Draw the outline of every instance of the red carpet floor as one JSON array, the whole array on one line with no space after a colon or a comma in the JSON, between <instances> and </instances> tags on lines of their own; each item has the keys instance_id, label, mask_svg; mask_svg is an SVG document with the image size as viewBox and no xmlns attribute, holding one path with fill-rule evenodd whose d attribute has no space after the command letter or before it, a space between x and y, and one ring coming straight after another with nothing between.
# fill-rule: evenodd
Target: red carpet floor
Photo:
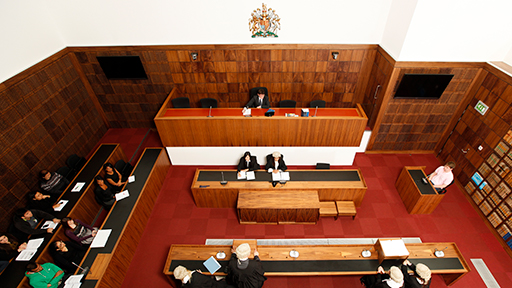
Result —
<instances>
[{"instance_id":1,"label":"red carpet floor","mask_svg":"<svg viewBox=\"0 0 512 288\"><path fill-rule=\"evenodd\" d=\"M471 263L470 258L482 258L502 288L512 287L512 261L456 185L451 186L442 202L431 215L409 215L406 210L394 186L402 166L427 166L427 172L433 171L440 164L433 155L385 154L368 155L359 153L356 157L354 167L360 168L368 186L368 191L355 219L348 217L342 217L335 221L331 218L323 218L315 225L238 225L235 209L222 209L196 208L190 191L190 187L196 167L184 166L172 166L169 171L122 287L171 287L163 274L166 257L171 244L204 244L207 238L245 239L282 238L328 238L405 237L420 237L423 242L455 242L462 252L472 271L451 287L486 287ZM295 288L324 287L360 287L359 277L346 276L318 277L270 277L263 287ZM105 138L114 130L118 141L125 150L124 141L129 141L126 154L129 159L135 151L131 146L131 134L140 141L145 135L138 129L110 129ZM150 131L142 146L160 146L157 133ZM447 287L441 277L434 275L431 287Z\"/></svg>"}]
</instances>

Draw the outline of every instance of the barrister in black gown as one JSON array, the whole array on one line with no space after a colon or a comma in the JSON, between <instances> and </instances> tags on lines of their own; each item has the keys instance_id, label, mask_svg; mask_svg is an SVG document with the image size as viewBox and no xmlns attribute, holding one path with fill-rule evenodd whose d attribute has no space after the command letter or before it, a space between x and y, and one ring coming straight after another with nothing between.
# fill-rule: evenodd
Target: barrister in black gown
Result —
<instances>
[{"instance_id":1,"label":"barrister in black gown","mask_svg":"<svg viewBox=\"0 0 512 288\"><path fill-rule=\"evenodd\" d=\"M251 249L248 243L243 243L235 249L232 249L232 254L228 266L228 273L227 277L228 283L232 284L240 288L259 288L263 286L265 280L267 279L264 275L264 270L261 263L256 248L254 251L254 260L249 260Z\"/></svg>"},{"instance_id":2,"label":"barrister in black gown","mask_svg":"<svg viewBox=\"0 0 512 288\"><path fill-rule=\"evenodd\" d=\"M405 288L429 288L431 280L431 271L425 264L419 263L416 265L412 263L408 260L405 260L401 267L402 272L404 276ZM408 273L408 270L412 270L414 272L413 276Z\"/></svg>"},{"instance_id":3,"label":"barrister in black gown","mask_svg":"<svg viewBox=\"0 0 512 288\"><path fill-rule=\"evenodd\" d=\"M267 162L265 168L269 173L274 172L272 173L284 172L287 168L287 167L284 161L283 156L282 154L276 151L271 154L267 155Z\"/></svg>"},{"instance_id":4,"label":"barrister in black gown","mask_svg":"<svg viewBox=\"0 0 512 288\"><path fill-rule=\"evenodd\" d=\"M213 276L205 275L200 271L191 271L180 265L175 268L173 272L175 278L182 281L182 287L187 288L234 288L234 286L228 285L226 281L224 280L217 281Z\"/></svg>"},{"instance_id":5,"label":"barrister in black gown","mask_svg":"<svg viewBox=\"0 0 512 288\"><path fill-rule=\"evenodd\" d=\"M260 165L257 163L257 159L256 156L251 156L250 152L248 151L246 152L245 152L243 157L240 158L239 163L237 169L238 172L242 171L246 172L248 171L252 171L260 169Z\"/></svg>"}]
</instances>

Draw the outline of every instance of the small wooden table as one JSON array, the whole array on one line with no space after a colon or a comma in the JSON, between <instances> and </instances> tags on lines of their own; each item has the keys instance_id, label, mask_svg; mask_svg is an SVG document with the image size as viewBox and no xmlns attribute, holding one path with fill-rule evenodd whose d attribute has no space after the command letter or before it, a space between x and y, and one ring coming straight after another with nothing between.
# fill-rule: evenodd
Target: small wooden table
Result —
<instances>
[{"instance_id":1,"label":"small wooden table","mask_svg":"<svg viewBox=\"0 0 512 288\"><path fill-rule=\"evenodd\" d=\"M320 204L317 191L241 191L239 194L237 207L240 224L314 224L318 221L319 215Z\"/></svg>"},{"instance_id":2,"label":"small wooden table","mask_svg":"<svg viewBox=\"0 0 512 288\"><path fill-rule=\"evenodd\" d=\"M425 166L405 166L402 170L395 184L397 190L409 214L431 214L436 208L443 198L445 194L438 194L435 188L430 183L424 184L421 179L427 177L424 171Z\"/></svg>"}]
</instances>

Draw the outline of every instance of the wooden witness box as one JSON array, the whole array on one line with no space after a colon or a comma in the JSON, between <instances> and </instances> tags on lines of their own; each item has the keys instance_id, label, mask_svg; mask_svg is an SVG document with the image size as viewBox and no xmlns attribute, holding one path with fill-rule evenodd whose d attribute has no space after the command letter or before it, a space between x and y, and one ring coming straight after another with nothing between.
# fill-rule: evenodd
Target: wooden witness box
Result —
<instances>
[{"instance_id":1,"label":"wooden witness box","mask_svg":"<svg viewBox=\"0 0 512 288\"><path fill-rule=\"evenodd\" d=\"M443 198L445 194L438 194L435 188L430 183L424 184L422 178L427 177L424 171L425 166L405 166L402 170L395 184L397 190L409 214L431 214L436 208Z\"/></svg>"},{"instance_id":2,"label":"wooden witness box","mask_svg":"<svg viewBox=\"0 0 512 288\"><path fill-rule=\"evenodd\" d=\"M244 191L239 193L237 207L240 224L314 224L318 221L320 204L317 191Z\"/></svg>"}]
</instances>

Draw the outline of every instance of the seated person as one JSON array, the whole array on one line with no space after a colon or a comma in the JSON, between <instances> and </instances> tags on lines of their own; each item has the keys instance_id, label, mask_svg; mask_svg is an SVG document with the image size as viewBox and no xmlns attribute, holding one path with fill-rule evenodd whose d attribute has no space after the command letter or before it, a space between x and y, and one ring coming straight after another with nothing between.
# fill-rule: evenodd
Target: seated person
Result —
<instances>
[{"instance_id":1,"label":"seated person","mask_svg":"<svg viewBox=\"0 0 512 288\"><path fill-rule=\"evenodd\" d=\"M175 278L182 281L182 287L187 288L214 288L219 287L217 288L225 287L223 288L234 287L228 284L225 280L218 281L210 275L205 275L199 270L195 271L191 271L180 265L175 268L173 273Z\"/></svg>"},{"instance_id":2,"label":"seated person","mask_svg":"<svg viewBox=\"0 0 512 288\"><path fill-rule=\"evenodd\" d=\"M248 171L252 171L260 169L260 167L258 163L257 162L256 156L251 156L250 152L248 151L244 153L244 156L240 158L239 163L237 168L238 172L242 171L246 172Z\"/></svg>"},{"instance_id":3,"label":"seated person","mask_svg":"<svg viewBox=\"0 0 512 288\"><path fill-rule=\"evenodd\" d=\"M13 218L13 223L15 228L21 232L28 235L39 235L47 233L53 233L53 228L42 229L36 228L38 224L42 219L49 220L53 220L54 223L58 223L61 221L52 215L43 211L38 210L34 209L30 210L26 208L22 208L17 210Z\"/></svg>"},{"instance_id":4,"label":"seated person","mask_svg":"<svg viewBox=\"0 0 512 288\"><path fill-rule=\"evenodd\" d=\"M246 104L244 108L266 108L270 107L269 96L265 95L265 91L264 89L260 89L257 91L257 95L252 96L252 97L248 103Z\"/></svg>"},{"instance_id":5,"label":"seated person","mask_svg":"<svg viewBox=\"0 0 512 288\"><path fill-rule=\"evenodd\" d=\"M87 250L87 248L73 242L69 241L63 241L59 240L52 243L50 251L56 265L58 266L68 274L74 274L74 273L78 267L72 264L74 263L77 265L81 262Z\"/></svg>"},{"instance_id":6,"label":"seated person","mask_svg":"<svg viewBox=\"0 0 512 288\"><path fill-rule=\"evenodd\" d=\"M63 270L54 264L50 263L39 264L35 262L31 261L26 265L26 271L25 275L29 278L29 282L32 287L37 288L54 288L58 287L64 275Z\"/></svg>"},{"instance_id":7,"label":"seated person","mask_svg":"<svg viewBox=\"0 0 512 288\"><path fill-rule=\"evenodd\" d=\"M22 251L26 249L28 243L19 244L17 239L13 236L9 234L5 233L0 236L0 272L2 272L8 264L10 260L14 258Z\"/></svg>"},{"instance_id":8,"label":"seated person","mask_svg":"<svg viewBox=\"0 0 512 288\"><path fill-rule=\"evenodd\" d=\"M40 173L40 186L43 191L50 194L60 195L66 188L69 184L69 181L61 175L57 173L56 172L52 173L47 170L41 170Z\"/></svg>"},{"instance_id":9,"label":"seated person","mask_svg":"<svg viewBox=\"0 0 512 288\"><path fill-rule=\"evenodd\" d=\"M249 243L243 243L236 248L236 250L232 248L232 254L228 264L228 273L227 278L229 282L240 288L258 288L263 286L265 280L267 279L264 275L264 271L258 255L260 255L255 248L254 257L253 261L248 258L251 253L251 249Z\"/></svg>"},{"instance_id":10,"label":"seated person","mask_svg":"<svg viewBox=\"0 0 512 288\"><path fill-rule=\"evenodd\" d=\"M404 276L404 283L406 288L410 287L415 288L430 288L431 271L425 264L419 263L416 265L412 264L409 260L405 260L401 267L402 272ZM412 270L414 272L413 276L408 273L408 269Z\"/></svg>"},{"instance_id":11,"label":"seated person","mask_svg":"<svg viewBox=\"0 0 512 288\"><path fill-rule=\"evenodd\" d=\"M126 179L122 179L121 175L115 168L111 163L105 163L103 167L105 171L105 179L115 192L119 192L122 188L125 183L126 183Z\"/></svg>"},{"instance_id":12,"label":"seated person","mask_svg":"<svg viewBox=\"0 0 512 288\"><path fill-rule=\"evenodd\" d=\"M454 176L452 172L452 171L455 167L455 163L453 161L449 161L451 162L448 162L443 166L438 167L432 174L428 176L428 178L436 190L439 191L448 186L454 180Z\"/></svg>"},{"instance_id":13,"label":"seated person","mask_svg":"<svg viewBox=\"0 0 512 288\"><path fill-rule=\"evenodd\" d=\"M43 211L49 213L53 213L54 209L54 208L58 208L61 204L55 203L55 198L57 197L51 197L51 195L46 195L38 191L36 192L32 192L28 194L28 208L31 209L35 209Z\"/></svg>"},{"instance_id":14,"label":"seated person","mask_svg":"<svg viewBox=\"0 0 512 288\"><path fill-rule=\"evenodd\" d=\"M267 162L265 168L269 173L276 173L286 171L287 167L283 159L283 155L276 151L269 155L267 155Z\"/></svg>"},{"instance_id":15,"label":"seated person","mask_svg":"<svg viewBox=\"0 0 512 288\"><path fill-rule=\"evenodd\" d=\"M78 243L82 245L90 245L97 233L98 229L86 224L80 220L76 219L75 220L68 218L70 217L66 217L61 220L63 226L66 230L65 231L66 236Z\"/></svg>"},{"instance_id":16,"label":"seated person","mask_svg":"<svg viewBox=\"0 0 512 288\"><path fill-rule=\"evenodd\" d=\"M376 282L374 286L372 287L377 288L399 288L404 287L404 277L401 270L398 267L394 266L390 267L388 273L385 272L382 266L378 266L378 273L376 277Z\"/></svg>"},{"instance_id":17,"label":"seated person","mask_svg":"<svg viewBox=\"0 0 512 288\"><path fill-rule=\"evenodd\" d=\"M105 183L104 178L99 175L95 176L96 184L97 184L94 191L96 200L97 200L99 204L103 206L105 209L109 210L115 202L116 201L115 197L115 193L109 185Z\"/></svg>"}]
</instances>

